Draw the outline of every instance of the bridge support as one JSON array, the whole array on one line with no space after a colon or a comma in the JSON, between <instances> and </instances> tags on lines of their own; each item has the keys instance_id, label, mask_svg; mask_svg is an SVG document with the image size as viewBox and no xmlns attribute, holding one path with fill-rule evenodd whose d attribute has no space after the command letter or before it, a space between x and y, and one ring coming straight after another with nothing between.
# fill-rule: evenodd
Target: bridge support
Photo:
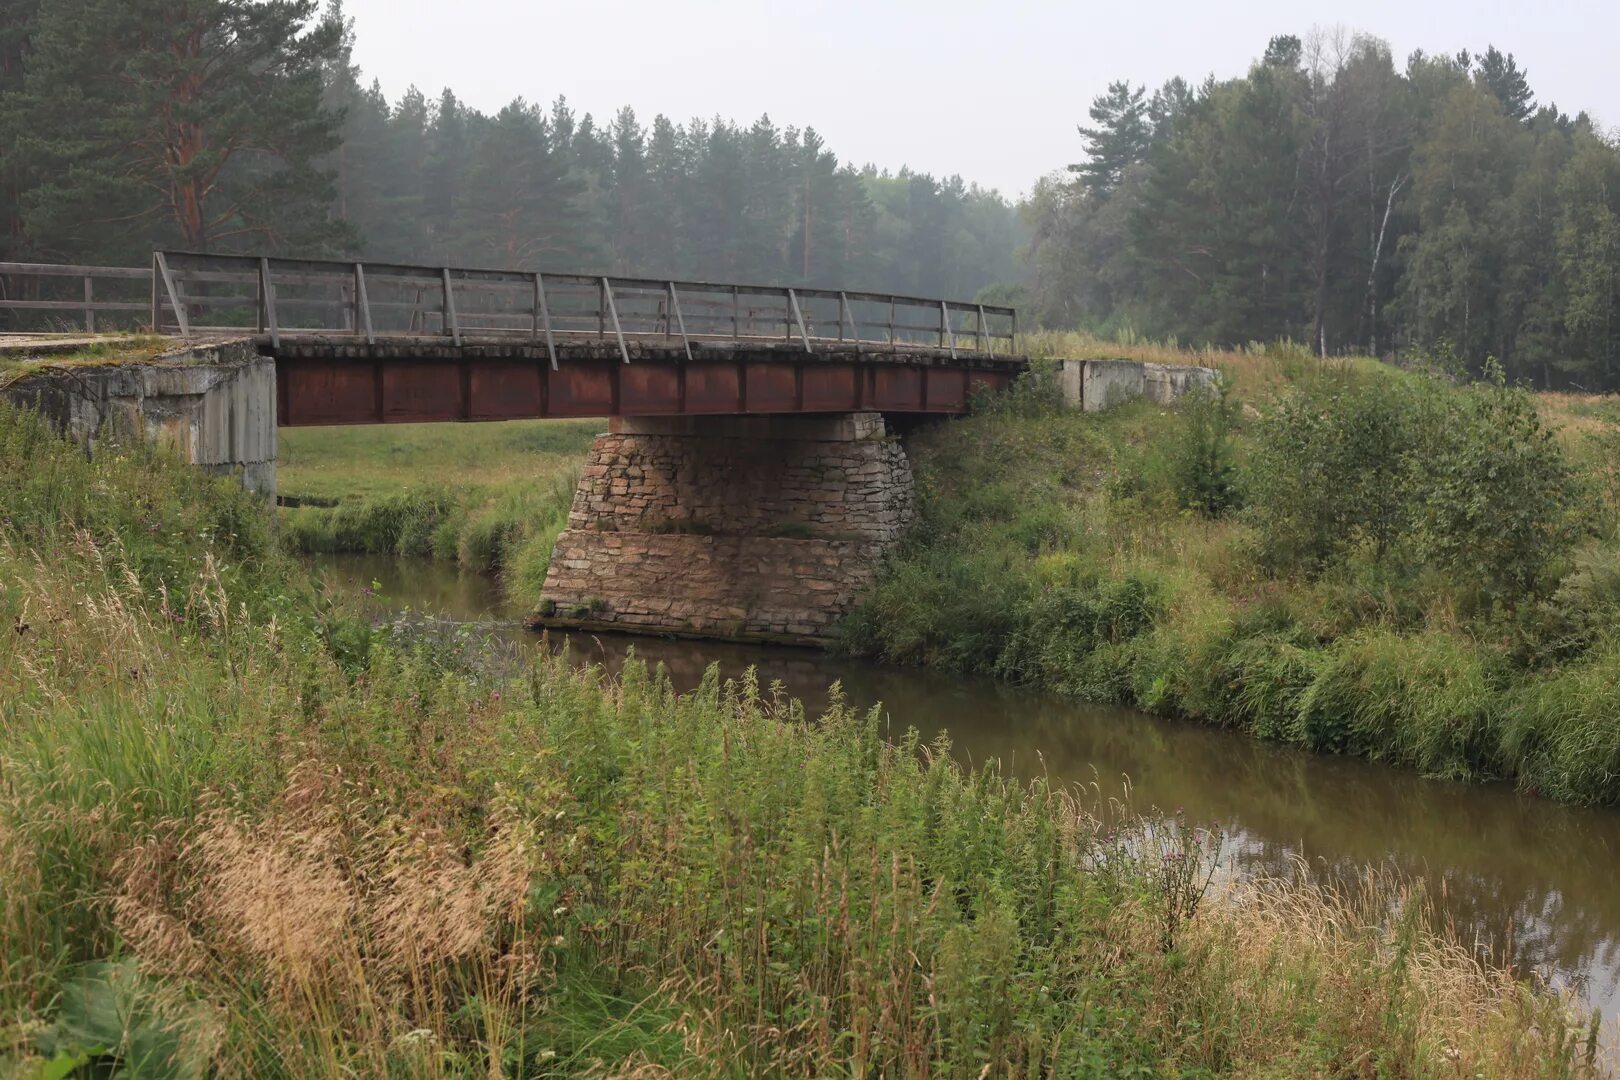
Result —
<instances>
[{"instance_id":1,"label":"bridge support","mask_svg":"<svg viewBox=\"0 0 1620 1080\"><path fill-rule=\"evenodd\" d=\"M816 643L831 640L836 623L872 582L882 556L911 522L913 474L902 449L876 412L822 416L625 418L596 439L575 495L567 528L556 543L534 625L661 633L715 638Z\"/></svg>"}]
</instances>

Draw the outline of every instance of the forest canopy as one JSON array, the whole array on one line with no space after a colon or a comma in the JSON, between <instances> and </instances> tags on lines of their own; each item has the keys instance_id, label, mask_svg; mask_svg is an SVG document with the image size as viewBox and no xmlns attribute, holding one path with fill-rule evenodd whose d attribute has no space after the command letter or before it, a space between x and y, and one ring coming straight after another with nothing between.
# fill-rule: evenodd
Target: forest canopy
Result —
<instances>
[{"instance_id":1,"label":"forest canopy","mask_svg":"<svg viewBox=\"0 0 1620 1080\"><path fill-rule=\"evenodd\" d=\"M446 89L433 99L413 86L393 102L352 63L353 31L338 2L321 9L314 0L8 0L0 31L0 148L0 259L143 265L155 245L589 272L815 284L965 298L1014 276L1022 236L1015 208L1000 196L961 179L842 162L811 127L780 126L764 115L746 126L721 118L642 121L629 107L604 120L576 113L561 95L547 109L520 98L488 116Z\"/></svg>"},{"instance_id":2,"label":"forest canopy","mask_svg":"<svg viewBox=\"0 0 1620 1080\"><path fill-rule=\"evenodd\" d=\"M1414 353L1478 373L1494 357L1512 378L1596 390L1620 389L1620 147L1583 112L1571 117L1552 103L1540 104L1514 57L1495 48L1443 57L1416 52L1398 67L1385 43L1369 36L1321 31L1305 39L1277 36L1243 77L1192 84L1176 77L1154 92L1121 80L1095 100L1080 131L1086 160L1039 183L1022 209L1033 234L1026 256L1031 303L1040 322L1230 346L1288 337L1322 352Z\"/></svg>"},{"instance_id":3,"label":"forest canopy","mask_svg":"<svg viewBox=\"0 0 1620 1080\"><path fill-rule=\"evenodd\" d=\"M1337 30L1274 38L1241 77L1171 80L1155 90L1118 80L1085 111L1071 169L1038 179L1019 205L963 179L842 161L813 127L713 118L578 114L561 93L546 107L520 97L490 115L445 90L433 97L412 86L393 101L352 62L353 30L338 1L296 0L11 0L0 23L0 260L143 264L154 246L823 285L1019 303L1029 324L1223 346L1292 338L1325 355L1353 352L1413 357L1454 371L1480 373L1494 359L1510 379L1589 390L1620 390L1620 145L1588 117L1538 100L1529 75L1507 51L1395 57L1380 39Z\"/></svg>"}]
</instances>

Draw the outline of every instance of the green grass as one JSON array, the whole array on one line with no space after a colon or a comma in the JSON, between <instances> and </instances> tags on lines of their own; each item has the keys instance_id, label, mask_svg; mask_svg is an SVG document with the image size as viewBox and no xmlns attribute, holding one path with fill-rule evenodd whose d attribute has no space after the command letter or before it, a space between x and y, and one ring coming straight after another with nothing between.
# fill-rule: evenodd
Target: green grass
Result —
<instances>
[{"instance_id":1,"label":"green grass","mask_svg":"<svg viewBox=\"0 0 1620 1080\"><path fill-rule=\"evenodd\" d=\"M282 429L278 436L278 490L281 495L328 500L357 500L400 495L417 488L483 488L544 479L561 467L579 464L596 434L607 429L605 420L536 420L457 424L405 424Z\"/></svg>"},{"instance_id":2,"label":"green grass","mask_svg":"<svg viewBox=\"0 0 1620 1080\"><path fill-rule=\"evenodd\" d=\"M518 421L477 424L427 424L288 429L280 433L277 488L282 496L319 503L281 510L283 543L294 552L367 552L446 558L476 572L498 572L513 603L529 604L537 600L554 540L565 524L580 466L595 434L604 429L605 421Z\"/></svg>"},{"instance_id":3,"label":"green grass","mask_svg":"<svg viewBox=\"0 0 1620 1080\"><path fill-rule=\"evenodd\" d=\"M1152 818L1106 826L1070 793L957 766L947 746L883 741L876 718L836 705L816 721L754 685L709 678L687 696L633 662L616 681L542 655L516 674L467 665L463 645L404 628L374 628L323 601L276 550L252 499L155 451L104 446L94 462L19 414L0 408L0 946L0 1069L9 1074L315 1077L1208 1075L1593 1076L1587 1024L1563 1000L1487 968L1423 930L1422 902L1380 887L1336 898L1295 882L1202 892L1214 839ZM1079 617L1099 641L1129 640L1143 597L1113 589Z\"/></svg>"},{"instance_id":4,"label":"green grass","mask_svg":"<svg viewBox=\"0 0 1620 1080\"><path fill-rule=\"evenodd\" d=\"M1026 389L991 404L979 414L922 432L910 444L918 484L920 523L845 627L845 648L897 662L997 675L1077 698L1134 705L1328 753L1353 753L1443 777L1512 781L1525 790L1575 802L1620 804L1620 736L1612 678L1620 659L1620 536L1615 527L1618 486L1603 478L1620 413L1555 398L1540 403L1545 415L1584 417L1584 430L1557 432L1577 473L1577 513L1586 530L1572 554L1554 553L1534 593L1503 599L1484 588L1492 576L1472 564L1449 570L1404 547L1383 559L1356 543L1318 570L1279 566L1270 561L1262 514L1239 511L1212 520L1182 508L1176 493L1175 449L1188 421L1185 411L1137 403L1099 414L1066 412L1042 391ZM1401 395L1473 393L1417 383L1416 376L1364 361L1323 364L1285 352L1275 362L1294 371L1267 371L1264 352L1241 355L1236 376L1264 410L1274 394L1311 379L1393 382ZM1239 472L1254 466L1259 411L1241 409L1233 450ZM1230 356L1198 356L1220 365Z\"/></svg>"}]
</instances>

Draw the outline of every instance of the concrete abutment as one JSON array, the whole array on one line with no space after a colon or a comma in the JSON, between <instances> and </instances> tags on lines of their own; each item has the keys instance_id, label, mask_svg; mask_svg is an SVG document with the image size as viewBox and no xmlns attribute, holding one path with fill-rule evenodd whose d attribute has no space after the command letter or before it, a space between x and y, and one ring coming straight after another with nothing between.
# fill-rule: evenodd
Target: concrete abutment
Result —
<instances>
[{"instance_id":1,"label":"concrete abutment","mask_svg":"<svg viewBox=\"0 0 1620 1080\"><path fill-rule=\"evenodd\" d=\"M276 376L274 359L260 355L250 341L184 348L148 362L46 365L0 387L0 395L15 405L34 409L89 452L105 432L171 444L182 458L212 473L237 477L246 489L273 499L276 487Z\"/></svg>"}]
</instances>

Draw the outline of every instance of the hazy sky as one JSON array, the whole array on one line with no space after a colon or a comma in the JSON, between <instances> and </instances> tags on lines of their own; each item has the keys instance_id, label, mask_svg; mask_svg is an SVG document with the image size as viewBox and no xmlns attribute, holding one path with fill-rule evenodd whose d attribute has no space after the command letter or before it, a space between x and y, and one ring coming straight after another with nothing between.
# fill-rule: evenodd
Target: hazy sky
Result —
<instances>
[{"instance_id":1,"label":"hazy sky","mask_svg":"<svg viewBox=\"0 0 1620 1080\"><path fill-rule=\"evenodd\" d=\"M518 95L547 105L561 92L577 110L605 121L624 103L646 124L660 111L677 121L717 114L748 123L765 112L780 126L814 126L841 160L962 175L1016 197L1039 176L1079 157L1075 125L1110 80L1124 78L1154 86L1177 73L1191 80L1242 73L1272 35L1339 26L1388 40L1399 62L1414 48L1449 53L1493 44L1516 55L1541 103L1552 101L1571 115L1584 108L1608 128L1620 124L1620 4L1615 0L1527 3L1450 0L1199 2L1036 3L1025 0L904 0L690 1L345 0L356 27L356 60L393 100L412 83L431 96L447 85L480 110L493 111Z\"/></svg>"}]
</instances>

